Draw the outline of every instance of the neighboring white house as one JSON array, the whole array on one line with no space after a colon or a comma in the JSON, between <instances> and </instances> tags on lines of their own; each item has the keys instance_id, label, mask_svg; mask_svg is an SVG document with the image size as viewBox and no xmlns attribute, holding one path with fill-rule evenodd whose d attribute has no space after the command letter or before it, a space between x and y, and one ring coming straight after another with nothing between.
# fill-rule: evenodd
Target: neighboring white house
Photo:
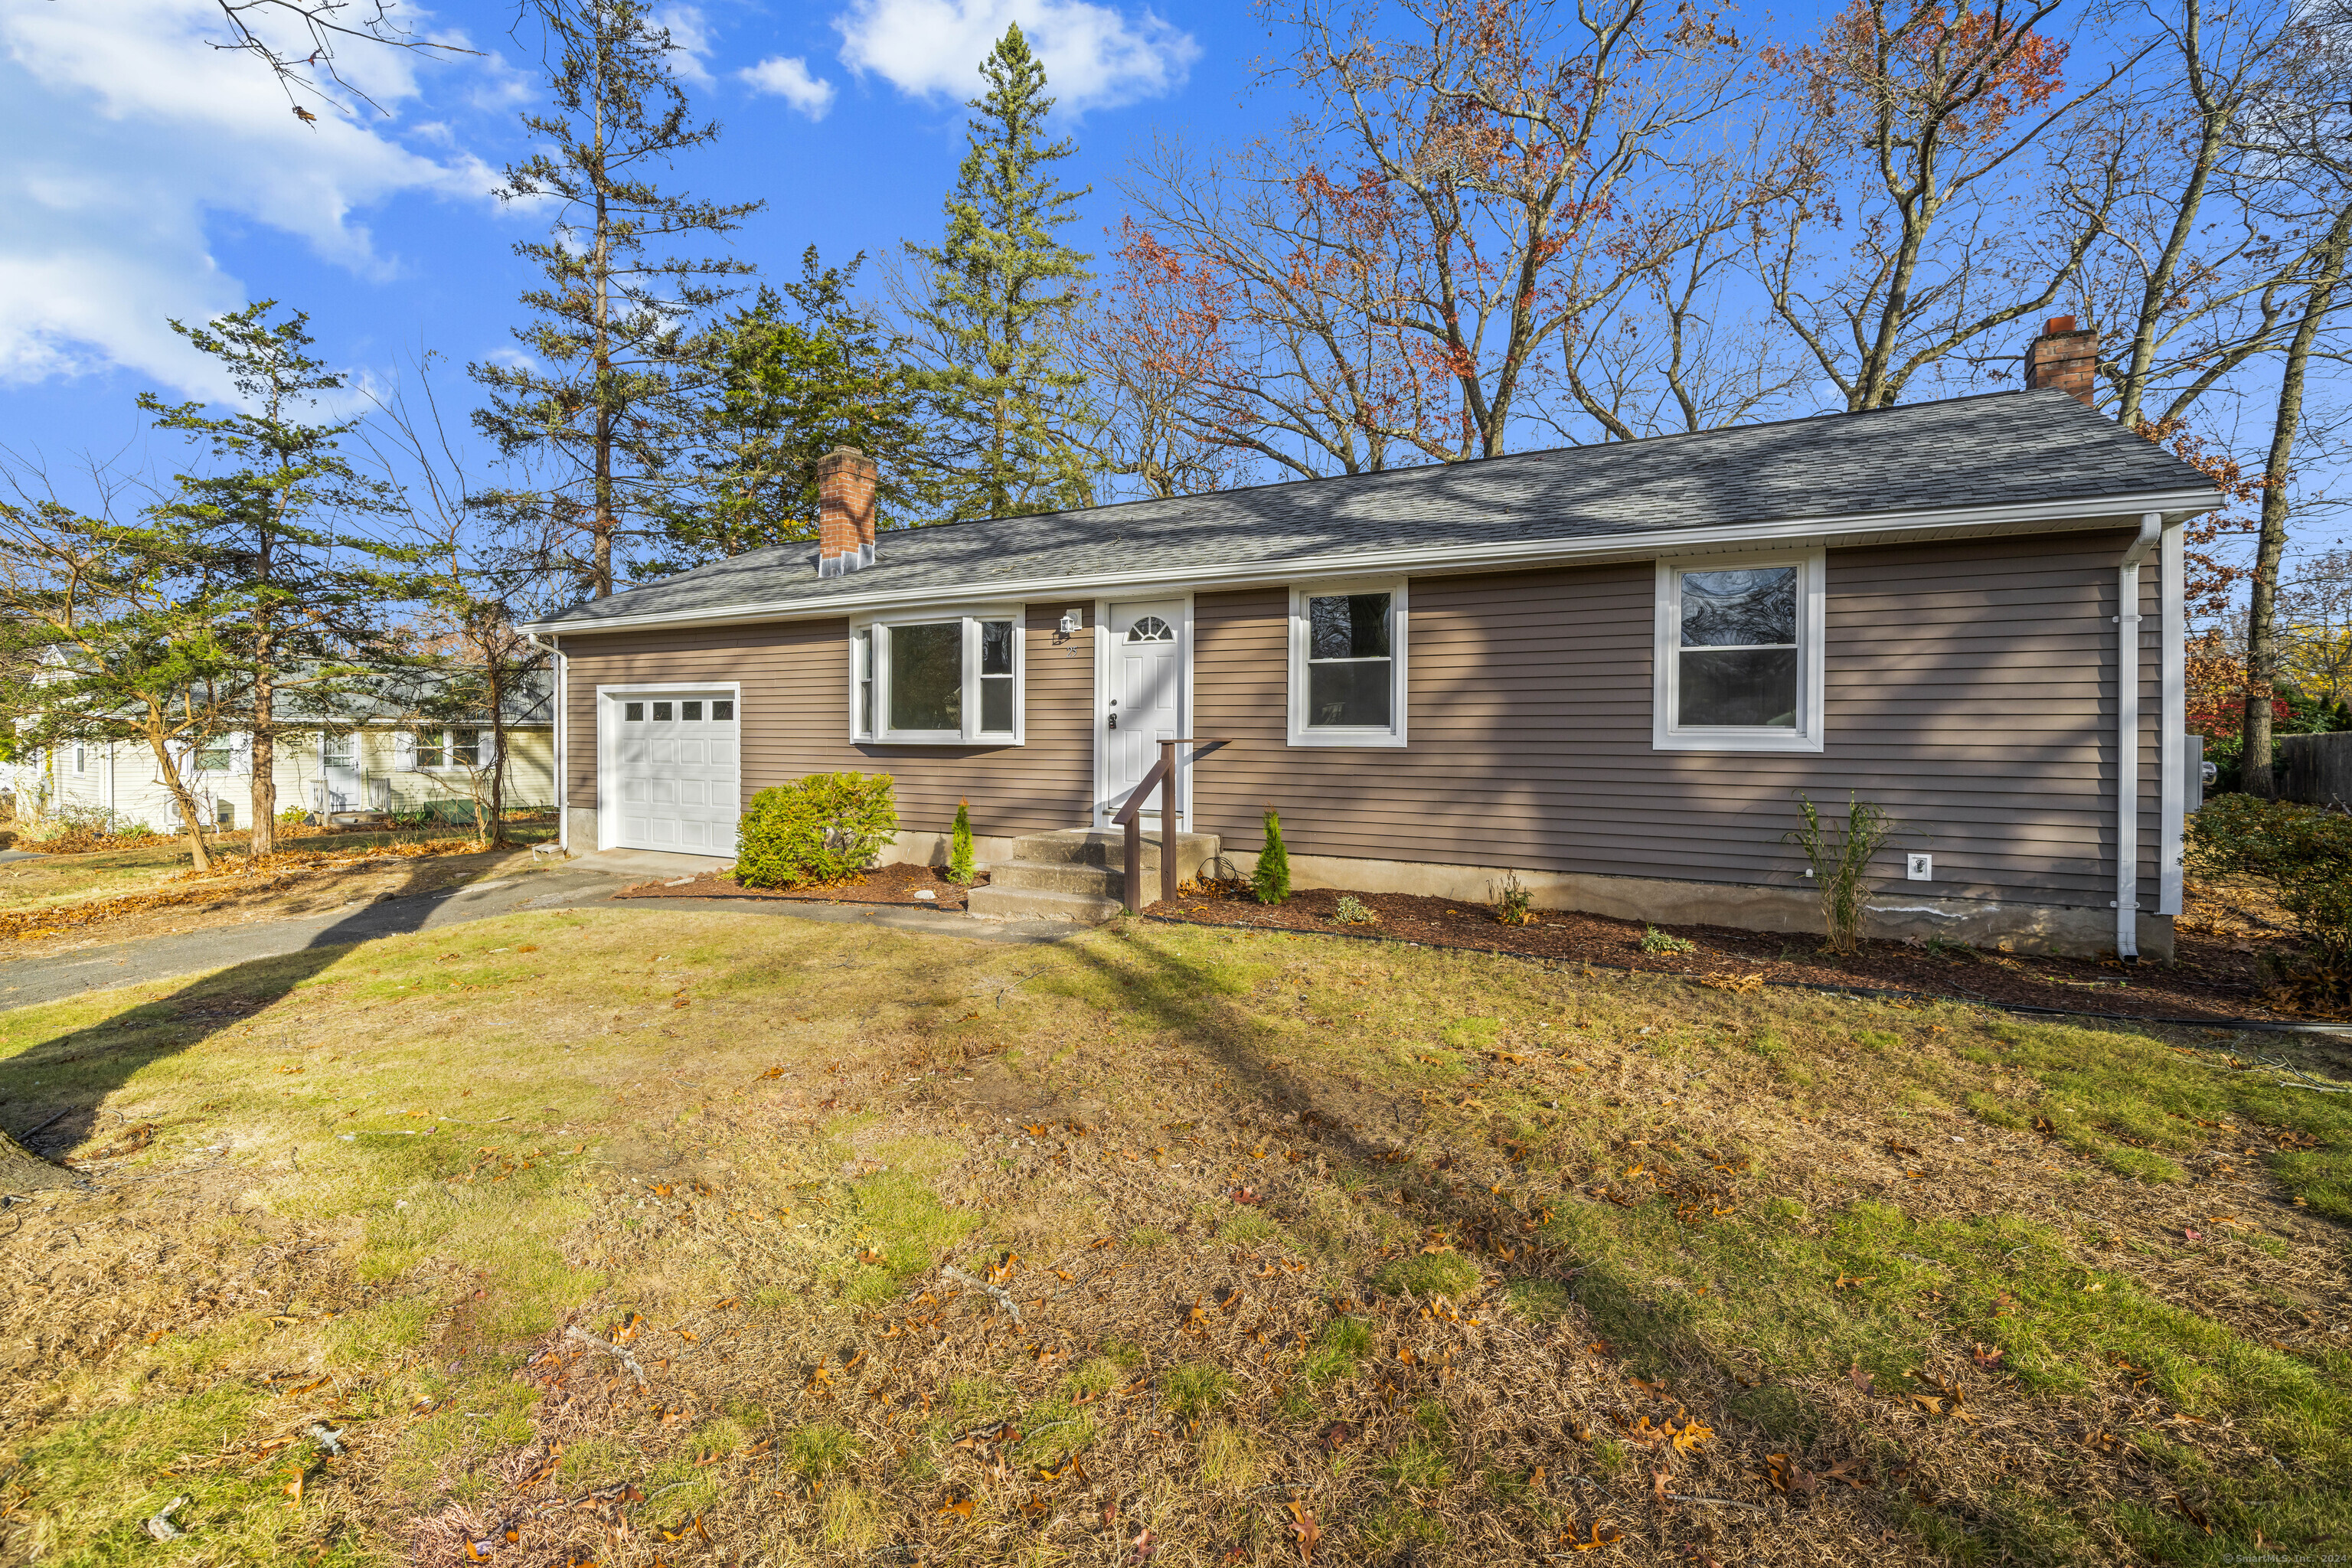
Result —
<instances>
[{"instance_id":1,"label":"neighboring white house","mask_svg":"<svg viewBox=\"0 0 2352 1568\"><path fill-rule=\"evenodd\" d=\"M494 763L493 731L485 713L470 723L424 728L394 716L354 711L342 728L281 729L272 763L279 809L312 812L368 809L401 813L429 811L456 821L472 815L475 775ZM115 826L142 823L163 834L184 831L179 813L151 750L142 742L75 742L27 757L11 768L19 810L103 814ZM533 673L509 696L503 725L508 754L503 800L510 807L551 806L555 801L551 711L546 680ZM253 758L249 735L233 732L195 750L178 748L184 777L207 821L225 830L249 826Z\"/></svg>"}]
</instances>

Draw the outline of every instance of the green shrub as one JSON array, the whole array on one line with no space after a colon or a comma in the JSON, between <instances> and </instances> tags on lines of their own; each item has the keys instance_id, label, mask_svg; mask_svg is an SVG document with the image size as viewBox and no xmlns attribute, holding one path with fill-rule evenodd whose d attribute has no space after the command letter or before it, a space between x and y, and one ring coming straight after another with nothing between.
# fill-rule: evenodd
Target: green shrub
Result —
<instances>
[{"instance_id":1,"label":"green shrub","mask_svg":"<svg viewBox=\"0 0 2352 1568\"><path fill-rule=\"evenodd\" d=\"M1351 925L1377 925L1380 921L1379 914L1353 895L1345 893L1337 901L1332 918L1338 923Z\"/></svg>"},{"instance_id":2,"label":"green shrub","mask_svg":"<svg viewBox=\"0 0 2352 1568\"><path fill-rule=\"evenodd\" d=\"M749 804L741 818L735 876L740 884L759 887L791 886L837 881L872 867L883 844L896 833L898 825L889 774L814 773L790 784L761 791Z\"/></svg>"},{"instance_id":3,"label":"green shrub","mask_svg":"<svg viewBox=\"0 0 2352 1568\"><path fill-rule=\"evenodd\" d=\"M1848 817L1843 831L1832 835L1813 804L1801 791L1797 793L1805 826L1783 834L1783 841L1797 845L1806 854L1813 877L1824 920L1826 951L1850 955L1859 951L1869 863L1897 827L1883 808L1850 795Z\"/></svg>"},{"instance_id":4,"label":"green shrub","mask_svg":"<svg viewBox=\"0 0 2352 1568\"><path fill-rule=\"evenodd\" d=\"M1695 942L1646 924L1639 944L1643 952L1654 955L1686 954L1695 951Z\"/></svg>"},{"instance_id":5,"label":"green shrub","mask_svg":"<svg viewBox=\"0 0 2352 1568\"><path fill-rule=\"evenodd\" d=\"M974 877L974 854L967 801L960 800L953 825L948 874L949 879L959 884L969 885Z\"/></svg>"},{"instance_id":6,"label":"green shrub","mask_svg":"<svg viewBox=\"0 0 2352 1568\"><path fill-rule=\"evenodd\" d=\"M2278 888L2280 901L2295 919L2298 933L2322 969L2341 972L2352 963L2352 818L2315 806L2242 795L2212 796L2189 820L2188 837L2192 868L2211 873L2242 872L2269 881Z\"/></svg>"},{"instance_id":7,"label":"green shrub","mask_svg":"<svg viewBox=\"0 0 2352 1568\"><path fill-rule=\"evenodd\" d=\"M1265 847L1260 852L1252 880L1253 891L1260 902L1277 905L1286 900L1291 894L1291 877L1277 813L1270 806L1264 814Z\"/></svg>"}]
</instances>

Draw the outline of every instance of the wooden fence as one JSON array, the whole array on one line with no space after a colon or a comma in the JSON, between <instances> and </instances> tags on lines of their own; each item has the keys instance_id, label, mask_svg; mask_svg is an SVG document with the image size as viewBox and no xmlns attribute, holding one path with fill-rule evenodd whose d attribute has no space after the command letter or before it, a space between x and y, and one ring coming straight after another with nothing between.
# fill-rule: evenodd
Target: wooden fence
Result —
<instances>
[{"instance_id":1,"label":"wooden fence","mask_svg":"<svg viewBox=\"0 0 2352 1568\"><path fill-rule=\"evenodd\" d=\"M2352 731L2326 733L2287 735L2275 738L2274 778L2281 798L2313 804L2352 809Z\"/></svg>"}]
</instances>

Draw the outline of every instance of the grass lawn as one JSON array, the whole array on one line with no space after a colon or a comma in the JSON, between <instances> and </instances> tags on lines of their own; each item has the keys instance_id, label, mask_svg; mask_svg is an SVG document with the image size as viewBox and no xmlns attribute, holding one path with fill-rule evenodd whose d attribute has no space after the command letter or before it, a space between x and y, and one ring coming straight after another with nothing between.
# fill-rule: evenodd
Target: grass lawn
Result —
<instances>
[{"instance_id":1,"label":"grass lawn","mask_svg":"<svg viewBox=\"0 0 2352 1568\"><path fill-rule=\"evenodd\" d=\"M63 1563L1072 1562L1171 1564L1528 1563L2213 1563L2341 1550L2352 1537L2352 1338L2344 1226L2352 1217L2352 1105L2227 1052L2239 1040L2029 1023L1979 1010L1735 991L1394 945L1130 923L1040 949L698 911L600 910L520 915L0 1016L0 1124L20 1132L62 1110L95 1191L37 1194L0 1214L0 1560ZM177 1497L181 1538L158 1545L142 1523Z\"/></svg>"}]
</instances>

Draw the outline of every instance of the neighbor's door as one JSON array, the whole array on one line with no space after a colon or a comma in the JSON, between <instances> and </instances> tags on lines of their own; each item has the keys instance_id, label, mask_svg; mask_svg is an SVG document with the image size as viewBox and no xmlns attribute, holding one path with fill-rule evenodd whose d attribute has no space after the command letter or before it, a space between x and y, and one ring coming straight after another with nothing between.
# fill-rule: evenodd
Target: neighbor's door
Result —
<instances>
[{"instance_id":1,"label":"neighbor's door","mask_svg":"<svg viewBox=\"0 0 2352 1568\"><path fill-rule=\"evenodd\" d=\"M318 808L323 812L356 810L363 808L357 737L351 732L320 734L321 803Z\"/></svg>"},{"instance_id":2,"label":"neighbor's door","mask_svg":"<svg viewBox=\"0 0 2352 1568\"><path fill-rule=\"evenodd\" d=\"M1183 605L1181 600L1113 605L1105 621L1109 645L1104 710L1097 716L1100 815L1105 824L1124 804L1160 754L1158 741L1182 737ZM1156 822L1159 791L1155 785L1148 815Z\"/></svg>"}]
</instances>

